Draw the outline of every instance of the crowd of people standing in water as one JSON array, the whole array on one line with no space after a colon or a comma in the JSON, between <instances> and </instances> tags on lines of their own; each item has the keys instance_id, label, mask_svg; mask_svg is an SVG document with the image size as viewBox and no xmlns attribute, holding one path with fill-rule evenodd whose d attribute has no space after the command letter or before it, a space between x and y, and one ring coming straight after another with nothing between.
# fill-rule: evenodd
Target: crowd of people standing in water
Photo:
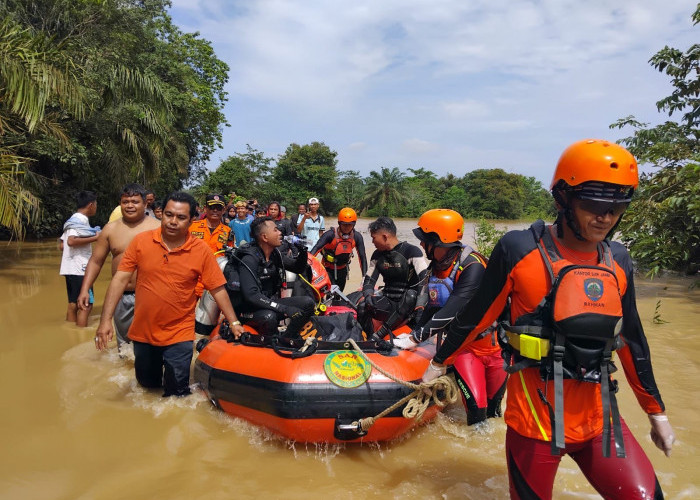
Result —
<instances>
[{"instance_id":1,"label":"crowd of people standing in water","mask_svg":"<svg viewBox=\"0 0 700 500\"><path fill-rule=\"evenodd\" d=\"M598 139L575 142L564 151L556 167L550 188L559 214L552 225L539 220L526 230L507 232L489 256L483 256L462 242L464 221L457 211L433 208L421 216L414 231L421 248L397 239L395 222L383 216L368 225L375 251L367 260L362 236L355 228L357 213L347 206L338 213L338 225L327 229L316 198L298 206L298 213L287 219L285 208L275 201L261 207L254 199L229 205L220 194L209 194L200 213L194 199L186 193L171 193L159 204L137 183L125 186L113 218L101 231L88 225L98 202L91 192L78 195L77 211L64 226L61 274L65 275L68 297L67 319L85 327L94 299L91 288L108 254L112 254L112 275L95 338L96 349L106 350L116 331L118 347L129 341L134 347L136 380L145 387L163 388L165 397L189 395L189 372L193 353L195 305L204 288L210 292L230 327L232 337L239 338L246 323L263 333L294 338L313 313L314 301L308 296L282 297L283 270L303 272L310 256L319 256L332 282L343 291L353 254L357 255L363 278L357 306L358 320L369 338L384 339L399 325L408 325L412 330L391 340L396 348L413 349L436 334L443 338L423 377L425 383L443 375L451 365L464 399L470 425L501 414L501 398L507 393L504 419L507 427L505 453L512 499L550 499L561 456L569 455L603 498L664 498L650 461L620 415L615 395L619 387L612 377L618 361L650 423L652 442L668 456L675 440L653 372L649 349L636 306L632 263L624 245L610 240L638 185L637 160L621 146ZM214 256L226 247L237 247L242 264L252 272L240 274L240 300L233 308L223 274ZM279 333L280 320L289 318L287 329ZM376 289L380 276L385 287Z\"/></svg>"}]
</instances>

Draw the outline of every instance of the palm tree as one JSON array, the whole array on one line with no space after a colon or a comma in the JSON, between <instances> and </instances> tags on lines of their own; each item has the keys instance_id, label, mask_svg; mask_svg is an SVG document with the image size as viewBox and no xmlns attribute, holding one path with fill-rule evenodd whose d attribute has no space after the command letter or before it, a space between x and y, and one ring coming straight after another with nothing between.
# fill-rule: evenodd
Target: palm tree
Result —
<instances>
[{"instance_id":1,"label":"palm tree","mask_svg":"<svg viewBox=\"0 0 700 500\"><path fill-rule=\"evenodd\" d=\"M85 73L65 48L65 42L60 43L31 28L22 28L7 17L0 24L0 225L9 228L14 236L23 237L25 222L35 222L39 211L39 200L26 189L24 180L31 172L28 167L31 160L15 153L33 136L44 135L57 139L61 147L70 148L70 139L59 121L82 121L91 132L96 145L95 150L103 152L99 163L109 172L109 181L119 186L128 179L138 178L145 183L159 177L161 161L167 161L183 174L187 172L189 156L179 135L174 130L171 110L158 79L144 74L140 69L108 64L101 70L107 77L103 86L98 82L84 82Z\"/></svg>"},{"instance_id":2,"label":"palm tree","mask_svg":"<svg viewBox=\"0 0 700 500\"><path fill-rule=\"evenodd\" d=\"M5 151L0 156L0 226L8 228L13 235L21 239L24 235L24 222L34 224L39 220L39 200L25 188L21 181L25 175L32 175L23 168L30 160Z\"/></svg>"},{"instance_id":3,"label":"palm tree","mask_svg":"<svg viewBox=\"0 0 700 500\"><path fill-rule=\"evenodd\" d=\"M386 167L382 167L381 172L371 171L369 176L365 179L366 190L359 209L363 210L371 206L380 206L382 214L388 214L390 205L398 205L406 201L407 197L402 188L405 180L405 175L396 166L390 169Z\"/></svg>"},{"instance_id":4,"label":"palm tree","mask_svg":"<svg viewBox=\"0 0 700 500\"><path fill-rule=\"evenodd\" d=\"M26 189L24 181L29 172L27 166L31 160L16 154L16 150L28 134L39 133L48 134L67 146L68 139L58 123L58 113L47 111L50 105L59 105L63 113L69 113L80 120L85 114L85 99L70 62L61 56L60 50L52 44L50 39L29 29L23 29L7 18L0 22L0 225L9 228L13 236L23 238L25 222L36 222L39 212L39 200Z\"/></svg>"}]
</instances>

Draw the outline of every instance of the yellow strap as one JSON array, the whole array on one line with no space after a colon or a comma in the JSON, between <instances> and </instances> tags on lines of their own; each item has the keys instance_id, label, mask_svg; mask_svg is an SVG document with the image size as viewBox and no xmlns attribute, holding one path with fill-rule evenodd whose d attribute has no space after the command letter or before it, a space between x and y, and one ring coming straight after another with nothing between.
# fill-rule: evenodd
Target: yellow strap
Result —
<instances>
[{"instance_id":1,"label":"yellow strap","mask_svg":"<svg viewBox=\"0 0 700 500\"><path fill-rule=\"evenodd\" d=\"M526 386L522 372L521 370L517 373L519 374L523 389L529 406L534 418L545 441L550 441L545 431L540 422Z\"/></svg>"}]
</instances>

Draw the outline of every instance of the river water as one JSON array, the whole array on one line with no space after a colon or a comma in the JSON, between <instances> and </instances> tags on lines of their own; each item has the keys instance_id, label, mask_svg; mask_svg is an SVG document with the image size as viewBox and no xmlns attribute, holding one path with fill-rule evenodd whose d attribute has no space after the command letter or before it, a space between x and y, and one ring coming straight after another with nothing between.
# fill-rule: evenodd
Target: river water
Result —
<instances>
[{"instance_id":1,"label":"river water","mask_svg":"<svg viewBox=\"0 0 700 500\"><path fill-rule=\"evenodd\" d=\"M164 398L136 386L132 361L118 358L115 346L106 353L97 353L92 339L110 275L107 264L96 285L96 305L88 328L82 329L64 322L66 299L64 280L58 274L60 255L54 242L0 245L0 403L0 499L176 499L283 498L326 499L407 498L484 499L507 498L507 476L504 454L505 427L501 418L468 428L461 406L453 406L433 422L390 444L355 446L319 446L285 442L248 423L231 418L212 407L200 391L185 399ZM700 378L700 291L689 288L693 281L677 278L637 280L638 305L652 351L656 375L678 441L670 460L655 448L648 437L648 423L626 382L621 380L619 398L623 416L653 462L667 499L700 499L700 393L697 382ZM599 498L570 459L565 457L555 482L555 499ZM410 239L414 221L398 221L400 237ZM355 262L350 283L355 287L361 279ZM371 248L365 220L357 223ZM665 323L654 324L655 310ZM466 233L468 242L474 230L469 224Z\"/></svg>"}]
</instances>

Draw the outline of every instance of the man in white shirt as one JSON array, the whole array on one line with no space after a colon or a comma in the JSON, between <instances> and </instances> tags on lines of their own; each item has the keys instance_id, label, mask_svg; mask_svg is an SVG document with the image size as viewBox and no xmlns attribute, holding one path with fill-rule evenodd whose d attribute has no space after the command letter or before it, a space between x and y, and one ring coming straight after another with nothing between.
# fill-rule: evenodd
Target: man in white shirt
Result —
<instances>
[{"instance_id":1,"label":"man in white shirt","mask_svg":"<svg viewBox=\"0 0 700 500\"><path fill-rule=\"evenodd\" d=\"M84 277L86 267L92 253L91 243L97 240L100 228L90 226L88 218L95 215L97 208L96 194L90 191L81 191L76 195L77 207L77 212L72 215L64 225L64 230L61 239L63 253L61 261L60 274L65 277L68 299L68 304L66 316L66 321L75 322L77 326L85 327L92 308L92 288L90 292L91 301L88 308L78 310L77 301Z\"/></svg>"},{"instance_id":2,"label":"man in white shirt","mask_svg":"<svg viewBox=\"0 0 700 500\"><path fill-rule=\"evenodd\" d=\"M305 244L308 250L311 250L319 239L321 234L325 231L325 222L323 216L318 213L319 206L319 202L318 198L313 197L309 199L308 209L299 220L297 227L297 233L300 234L306 238Z\"/></svg>"}]
</instances>

